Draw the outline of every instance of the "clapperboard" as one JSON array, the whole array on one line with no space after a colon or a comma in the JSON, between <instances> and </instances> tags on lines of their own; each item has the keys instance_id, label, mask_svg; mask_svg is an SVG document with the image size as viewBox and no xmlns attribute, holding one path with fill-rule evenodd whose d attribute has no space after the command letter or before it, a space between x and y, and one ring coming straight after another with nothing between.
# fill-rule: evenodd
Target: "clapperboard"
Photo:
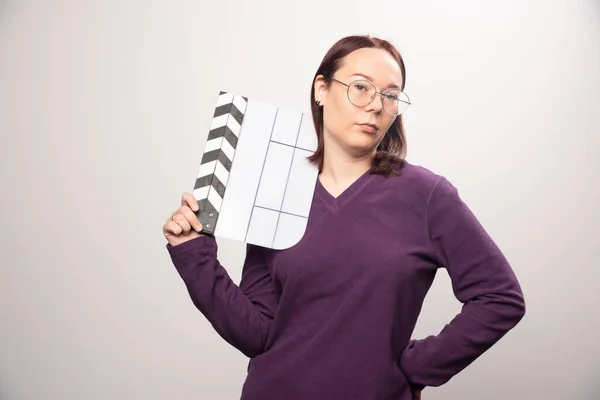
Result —
<instances>
[{"instance_id":1,"label":"clapperboard","mask_svg":"<svg viewBox=\"0 0 600 400\"><path fill-rule=\"evenodd\" d=\"M268 104L232 93L220 92L193 191L200 208L196 214L203 226L203 233L275 249L284 249L295 245L302 237L305 231L318 177L318 166L309 163L307 158L317 150L317 139L311 115L283 107Z\"/></svg>"}]
</instances>

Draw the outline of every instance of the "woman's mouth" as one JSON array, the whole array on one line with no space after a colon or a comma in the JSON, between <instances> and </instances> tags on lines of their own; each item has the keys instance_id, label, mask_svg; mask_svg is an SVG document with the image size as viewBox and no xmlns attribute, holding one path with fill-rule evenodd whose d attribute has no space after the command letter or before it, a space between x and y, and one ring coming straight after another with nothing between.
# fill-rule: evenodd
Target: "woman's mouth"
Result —
<instances>
[{"instance_id":1,"label":"woman's mouth","mask_svg":"<svg viewBox=\"0 0 600 400\"><path fill-rule=\"evenodd\" d=\"M368 124L358 124L359 127L364 131L369 133L373 133L377 132L378 128L376 125L366 123Z\"/></svg>"}]
</instances>

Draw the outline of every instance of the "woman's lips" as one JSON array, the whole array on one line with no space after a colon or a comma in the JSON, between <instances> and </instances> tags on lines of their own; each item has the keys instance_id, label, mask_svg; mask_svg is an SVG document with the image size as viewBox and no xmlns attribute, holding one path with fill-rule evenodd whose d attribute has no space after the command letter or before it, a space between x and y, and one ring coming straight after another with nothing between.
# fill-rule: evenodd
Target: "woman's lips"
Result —
<instances>
[{"instance_id":1,"label":"woman's lips","mask_svg":"<svg viewBox=\"0 0 600 400\"><path fill-rule=\"evenodd\" d=\"M373 125L369 124L356 124L364 131L370 133L374 133L377 131L377 127Z\"/></svg>"}]
</instances>

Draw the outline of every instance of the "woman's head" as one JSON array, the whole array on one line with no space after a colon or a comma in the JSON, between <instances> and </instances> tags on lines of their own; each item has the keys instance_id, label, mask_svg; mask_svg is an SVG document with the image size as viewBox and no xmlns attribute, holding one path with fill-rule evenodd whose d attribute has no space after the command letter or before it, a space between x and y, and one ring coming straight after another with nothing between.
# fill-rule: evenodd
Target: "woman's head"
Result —
<instances>
[{"instance_id":1,"label":"woman's head","mask_svg":"<svg viewBox=\"0 0 600 400\"><path fill-rule=\"evenodd\" d=\"M331 151L358 158L373 156L371 172L383 174L387 176L392 175L396 166L401 165L406 153L406 143L401 115L396 115L404 110L410 102L403 91L406 77L404 63L399 53L392 44L384 40L367 36L350 36L340 40L328 51L316 73L311 91L311 108L318 139L318 149L309 159L317 164L322 171L325 146L331 146Z\"/></svg>"}]
</instances>

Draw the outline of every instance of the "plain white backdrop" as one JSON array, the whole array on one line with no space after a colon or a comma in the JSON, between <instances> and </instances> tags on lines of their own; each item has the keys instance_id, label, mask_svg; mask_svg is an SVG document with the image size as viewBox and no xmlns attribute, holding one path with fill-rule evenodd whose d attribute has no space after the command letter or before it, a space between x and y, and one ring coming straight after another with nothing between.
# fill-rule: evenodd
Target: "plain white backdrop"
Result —
<instances>
[{"instance_id":1,"label":"plain white backdrop","mask_svg":"<svg viewBox=\"0 0 600 400\"><path fill-rule=\"evenodd\" d=\"M599 175L600 93L600 4L598 0L466 1L206 1L94 0L34 1L0 0L0 109L1 195L0 206L0 400L237 399L245 377L247 359L221 339L193 305L168 256L160 227L178 205L182 193L192 189L219 90L231 91L263 101L307 111L312 76L328 48L342 36L364 32L391 40L400 49L407 66L407 90L413 104L405 115L408 141L408 160L449 178L504 252L522 284L528 312L519 325L473 364L442 387L424 389L423 400L473 399L584 400L600 399L600 294ZM442 269L426 299L414 338L436 334L461 308ZM239 283L244 245L219 239L221 261Z\"/></svg>"}]
</instances>

